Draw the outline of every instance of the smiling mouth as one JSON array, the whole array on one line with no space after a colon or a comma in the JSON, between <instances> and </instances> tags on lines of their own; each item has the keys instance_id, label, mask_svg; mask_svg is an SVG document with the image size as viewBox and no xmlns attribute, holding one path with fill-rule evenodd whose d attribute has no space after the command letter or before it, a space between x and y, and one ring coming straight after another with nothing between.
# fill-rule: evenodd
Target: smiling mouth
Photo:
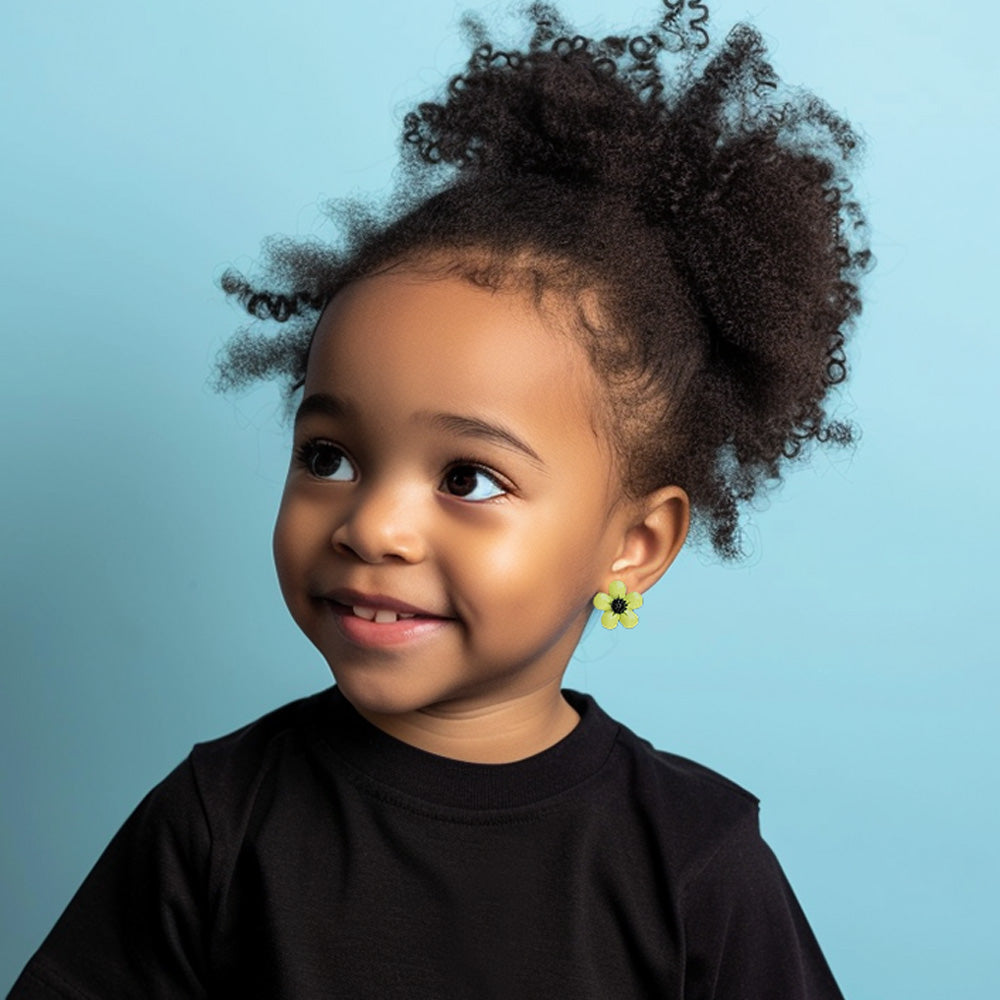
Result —
<instances>
[{"instance_id":1,"label":"smiling mouth","mask_svg":"<svg viewBox=\"0 0 1000 1000\"><path fill-rule=\"evenodd\" d=\"M390 624L402 620L412 620L429 621L438 620L442 621L447 620L437 616L425 615L420 615L412 613L401 613L386 609L361 606L348 606L336 601L329 601L335 613L346 616L358 617L376 624Z\"/></svg>"},{"instance_id":2,"label":"smiling mouth","mask_svg":"<svg viewBox=\"0 0 1000 1000\"><path fill-rule=\"evenodd\" d=\"M333 614L335 626L345 640L361 649L378 650L410 649L416 644L428 641L446 631L446 626L454 624L454 619L419 615L401 616L391 610L348 606L327 598L325 602Z\"/></svg>"}]
</instances>

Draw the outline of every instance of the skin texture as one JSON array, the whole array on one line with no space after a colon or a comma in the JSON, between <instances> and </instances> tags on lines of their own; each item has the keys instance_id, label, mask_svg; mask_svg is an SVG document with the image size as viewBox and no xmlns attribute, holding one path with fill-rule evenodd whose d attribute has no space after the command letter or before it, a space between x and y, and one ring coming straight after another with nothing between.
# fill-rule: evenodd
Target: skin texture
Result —
<instances>
[{"instance_id":1,"label":"skin texture","mask_svg":"<svg viewBox=\"0 0 1000 1000\"><path fill-rule=\"evenodd\" d=\"M689 521L689 499L679 486L663 487L639 504L623 504L605 429L591 427L590 407L598 386L583 350L520 292L486 290L457 277L430 276L410 266L350 283L329 302L318 324L308 362L303 399L321 391L348 398L359 410L358 421L311 414L296 425L292 459L274 532L273 549L281 591L294 620L325 657L341 690L362 716L395 738L440 756L480 763L506 763L537 754L565 737L580 719L559 691L563 674L593 609L592 598L615 578L644 593L664 574L685 540ZM321 594L342 586L388 595L454 620L431 636L393 647L362 649L343 638ZM540 456L545 466L506 446L430 427L414 415L423 410L472 415L508 427ZM296 456L301 445L312 438L326 443L310 468ZM456 460L472 458L498 475L494 480Z\"/></svg>"}]
</instances>

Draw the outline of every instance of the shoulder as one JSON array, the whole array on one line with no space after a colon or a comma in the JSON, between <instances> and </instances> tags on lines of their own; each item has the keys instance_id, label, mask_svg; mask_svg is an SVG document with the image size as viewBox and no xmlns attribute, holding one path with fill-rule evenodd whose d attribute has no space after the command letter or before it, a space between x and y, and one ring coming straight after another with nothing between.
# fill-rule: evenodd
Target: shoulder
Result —
<instances>
[{"instance_id":1,"label":"shoulder","mask_svg":"<svg viewBox=\"0 0 1000 1000\"><path fill-rule=\"evenodd\" d=\"M633 770L632 788L645 822L655 830L658 869L673 873L672 896L683 941L690 995L722 997L779 997L788 1000L844 1000L784 871L759 830L759 799L732 780L690 759L661 750L622 726L618 742Z\"/></svg>"},{"instance_id":2,"label":"shoulder","mask_svg":"<svg viewBox=\"0 0 1000 1000\"><path fill-rule=\"evenodd\" d=\"M194 751L202 759L222 759L262 750L273 743L305 732L323 709L323 705L329 700L331 689L327 688L316 693L296 699L270 711L230 732L195 744Z\"/></svg>"},{"instance_id":3,"label":"shoulder","mask_svg":"<svg viewBox=\"0 0 1000 1000\"><path fill-rule=\"evenodd\" d=\"M330 694L328 689L294 700L226 734L195 743L190 751L145 797L142 803L176 815L198 808L207 815L213 811L212 807L242 798L270 765L288 754L301 754L308 741L313 722L322 711Z\"/></svg>"},{"instance_id":4,"label":"shoulder","mask_svg":"<svg viewBox=\"0 0 1000 1000\"><path fill-rule=\"evenodd\" d=\"M619 721L618 744L633 773L634 779L645 794L652 800L659 801L673 809L683 809L693 820L703 816L742 816L752 813L756 815L759 799L751 792L723 774L684 756L658 748Z\"/></svg>"},{"instance_id":5,"label":"shoulder","mask_svg":"<svg viewBox=\"0 0 1000 1000\"><path fill-rule=\"evenodd\" d=\"M247 788L265 770L278 765L284 759L301 757L309 744L315 723L328 701L330 692L328 688L314 694L291 701L228 733L194 744L188 759L199 787L213 799L224 793L226 789L234 791Z\"/></svg>"},{"instance_id":6,"label":"shoulder","mask_svg":"<svg viewBox=\"0 0 1000 1000\"><path fill-rule=\"evenodd\" d=\"M759 821L759 800L756 795L721 773L686 757L658 748L619 722L616 748L625 771L625 779L631 807L655 830L664 858L682 882L695 878L719 855L760 842Z\"/></svg>"}]
</instances>

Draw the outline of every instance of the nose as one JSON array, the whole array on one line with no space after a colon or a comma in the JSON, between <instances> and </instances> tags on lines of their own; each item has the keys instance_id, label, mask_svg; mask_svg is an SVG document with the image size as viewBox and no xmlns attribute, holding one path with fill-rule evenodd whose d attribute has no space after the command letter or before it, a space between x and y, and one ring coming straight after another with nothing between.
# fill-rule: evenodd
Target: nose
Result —
<instances>
[{"instance_id":1,"label":"nose","mask_svg":"<svg viewBox=\"0 0 1000 1000\"><path fill-rule=\"evenodd\" d=\"M368 563L378 563L394 558L409 562L418 562L424 557L425 545L417 525L417 504L412 496L407 496L398 486L369 484L367 488L356 491L348 510L340 512L338 522L331 536L331 543L339 555L352 554Z\"/></svg>"}]
</instances>

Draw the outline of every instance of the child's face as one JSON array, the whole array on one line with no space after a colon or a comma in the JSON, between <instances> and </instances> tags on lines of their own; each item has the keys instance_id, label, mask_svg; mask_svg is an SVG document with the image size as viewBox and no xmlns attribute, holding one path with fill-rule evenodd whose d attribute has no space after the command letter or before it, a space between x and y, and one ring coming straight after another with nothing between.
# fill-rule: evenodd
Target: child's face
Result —
<instances>
[{"instance_id":1,"label":"child's face","mask_svg":"<svg viewBox=\"0 0 1000 1000\"><path fill-rule=\"evenodd\" d=\"M293 456L274 533L274 554L282 592L295 621L326 658L339 685L359 711L394 716L475 712L546 688L557 695L562 675L592 610L592 597L609 585L608 568L616 554L615 521L607 519L618 489L607 443L594 435L585 408L597 386L583 350L568 337L553 333L527 299L511 293L493 293L458 278L435 278L399 271L355 282L335 296L320 319L309 357L303 400L327 393L350 404L357 419L311 410L295 426ZM348 639L325 594L342 587L395 598L450 620L429 634L394 645L362 646ZM540 463L513 447L433 426L421 413L451 413L504 426L536 452ZM322 442L308 469L295 453L315 438ZM469 458L499 474L501 486L467 464Z\"/></svg>"}]
</instances>

